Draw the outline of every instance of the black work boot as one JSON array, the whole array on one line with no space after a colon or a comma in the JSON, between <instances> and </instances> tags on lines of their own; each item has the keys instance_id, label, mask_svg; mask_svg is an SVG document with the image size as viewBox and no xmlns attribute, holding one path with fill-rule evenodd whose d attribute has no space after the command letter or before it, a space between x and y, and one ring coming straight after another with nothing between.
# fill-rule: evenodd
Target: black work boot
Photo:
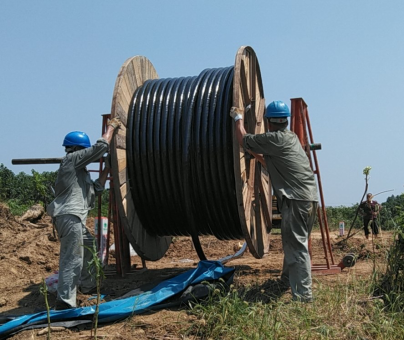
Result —
<instances>
[{"instance_id":1,"label":"black work boot","mask_svg":"<svg viewBox=\"0 0 405 341\"><path fill-rule=\"evenodd\" d=\"M87 294L85 295L92 294L97 294L97 287L96 286L89 289L85 289L81 287L80 286L78 290L83 294Z\"/></svg>"}]
</instances>

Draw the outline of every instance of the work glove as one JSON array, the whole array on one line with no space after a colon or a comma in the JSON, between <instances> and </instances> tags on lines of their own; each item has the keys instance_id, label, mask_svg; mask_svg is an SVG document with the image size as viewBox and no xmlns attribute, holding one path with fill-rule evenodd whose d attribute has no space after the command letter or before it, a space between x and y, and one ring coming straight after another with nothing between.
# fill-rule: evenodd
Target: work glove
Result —
<instances>
[{"instance_id":1,"label":"work glove","mask_svg":"<svg viewBox=\"0 0 405 341\"><path fill-rule=\"evenodd\" d=\"M250 111L251 107L251 104L250 104L245 107L244 112L240 109L236 107L232 107L230 111L230 115L234 120L235 122L241 119L243 119L243 115L247 115Z\"/></svg>"},{"instance_id":2,"label":"work glove","mask_svg":"<svg viewBox=\"0 0 405 341\"><path fill-rule=\"evenodd\" d=\"M230 111L230 115L234 120L235 122L241 119L243 119L243 110L240 109L235 107L232 107Z\"/></svg>"},{"instance_id":3,"label":"work glove","mask_svg":"<svg viewBox=\"0 0 405 341\"><path fill-rule=\"evenodd\" d=\"M118 128L121 124L121 120L117 117L114 118L108 121L107 126L111 126L115 129L114 130Z\"/></svg>"}]
</instances>

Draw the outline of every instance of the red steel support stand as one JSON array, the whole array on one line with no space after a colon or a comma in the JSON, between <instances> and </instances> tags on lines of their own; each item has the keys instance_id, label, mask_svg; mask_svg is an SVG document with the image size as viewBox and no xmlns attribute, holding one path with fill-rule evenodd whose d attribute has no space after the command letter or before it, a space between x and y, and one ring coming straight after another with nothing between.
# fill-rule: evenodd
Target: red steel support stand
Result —
<instances>
[{"instance_id":1,"label":"red steel support stand","mask_svg":"<svg viewBox=\"0 0 405 341\"><path fill-rule=\"evenodd\" d=\"M111 174L107 178L109 181L110 189L109 194L108 217L108 225L106 263L108 264L110 240L111 228L111 222L113 222L113 228L115 248L116 268L116 274L123 277L131 271L131 263L129 242L121 225L118 208L116 204L114 192L114 183ZM101 245L102 230L100 226L101 218L101 209L102 199L100 194L98 197L98 214L99 230L97 243L99 252L99 245ZM111 114L104 114L102 117L102 135L106 132L108 120L110 119ZM101 173L103 166L103 159L101 157L98 172ZM142 259L142 268L146 268L146 264L144 259Z\"/></svg>"},{"instance_id":2,"label":"red steel support stand","mask_svg":"<svg viewBox=\"0 0 405 341\"><path fill-rule=\"evenodd\" d=\"M311 150L310 145L314 144L310 122L306 102L301 98L293 98L291 101L291 122L290 127L291 131L295 132L299 139L309 159L311 168L316 176L318 184L318 188L320 197L320 206L318 204L317 215L320 228L324 252L325 264L312 264L312 248L311 237L309 240L309 250L311 258L312 272L319 274L331 274L341 272L342 268L342 264L336 265L334 261L330 240L328 223L327 219L320 173L319 167L315 150Z\"/></svg>"}]
</instances>

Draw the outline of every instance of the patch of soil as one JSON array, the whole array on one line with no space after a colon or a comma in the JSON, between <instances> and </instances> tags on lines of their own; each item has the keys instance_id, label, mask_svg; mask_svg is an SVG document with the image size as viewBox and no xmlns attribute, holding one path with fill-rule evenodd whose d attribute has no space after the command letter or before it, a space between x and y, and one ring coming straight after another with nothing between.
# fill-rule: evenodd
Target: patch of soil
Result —
<instances>
[{"instance_id":1,"label":"patch of soil","mask_svg":"<svg viewBox=\"0 0 405 341\"><path fill-rule=\"evenodd\" d=\"M7 206L0 203L0 241L1 245L0 258L0 318L5 316L29 314L45 310L44 296L39 292L42 281L58 269L59 253L59 242L53 230L51 219L46 215L35 223L20 220L16 217L12 216ZM131 257L132 271L124 277L117 276L115 270L115 259L112 252L109 257L109 264L105 270L107 277L103 283L103 289L114 294L106 297L107 301L120 296L142 285L153 285L197 266L199 260L189 237L175 237L165 256L157 262L146 262L146 268L142 268L142 260L137 256ZM280 230L275 228L270 238L270 251L261 259L256 259L247 251L239 258L233 260L225 265L235 268L234 286L246 294L246 299L253 301L261 300L265 303L274 298L288 300L291 296L290 291L281 287L278 281L282 270L283 258ZM182 339L182 333L195 318L184 308L178 309L162 310L147 314L138 315L120 322L99 326L98 339ZM354 271L361 276L371 275L374 261L383 261L387 249L392 241L392 235L384 230L379 240L366 240L361 232L350 238L345 246L335 246L342 239L337 232L331 232L330 237L335 265L347 254L354 253L359 256L354 267L344 269L339 273L327 276L321 276L315 273L318 282L336 283ZM221 241L211 236L201 237L202 247L208 259L215 260L235 253L243 243L243 240L229 241ZM51 333L53 339L89 339L91 326L86 325ZM320 231L314 231L311 239L313 264L325 264L323 241ZM39 329L19 332L9 339L46 339L46 334L39 335ZM96 303L89 300L90 295L78 294L78 301L81 307ZM86 225L94 233L94 219L89 218ZM50 294L48 298L51 308L55 302L55 296ZM316 285L314 280L314 291L316 294Z\"/></svg>"}]
</instances>

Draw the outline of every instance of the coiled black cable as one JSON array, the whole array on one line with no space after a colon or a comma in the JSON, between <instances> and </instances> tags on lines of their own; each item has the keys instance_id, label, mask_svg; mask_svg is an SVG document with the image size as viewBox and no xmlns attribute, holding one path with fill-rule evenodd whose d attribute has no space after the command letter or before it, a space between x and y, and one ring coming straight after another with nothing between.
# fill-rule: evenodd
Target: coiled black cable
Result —
<instances>
[{"instance_id":1,"label":"coiled black cable","mask_svg":"<svg viewBox=\"0 0 405 341\"><path fill-rule=\"evenodd\" d=\"M128 114L127 141L128 177L135 208L144 227L150 235L165 236L182 236L213 235L222 240L237 239L243 238L236 202L233 153L232 127L229 113L232 101L234 67L203 70L199 76L170 79L162 79L148 80L134 92Z\"/></svg>"}]
</instances>

